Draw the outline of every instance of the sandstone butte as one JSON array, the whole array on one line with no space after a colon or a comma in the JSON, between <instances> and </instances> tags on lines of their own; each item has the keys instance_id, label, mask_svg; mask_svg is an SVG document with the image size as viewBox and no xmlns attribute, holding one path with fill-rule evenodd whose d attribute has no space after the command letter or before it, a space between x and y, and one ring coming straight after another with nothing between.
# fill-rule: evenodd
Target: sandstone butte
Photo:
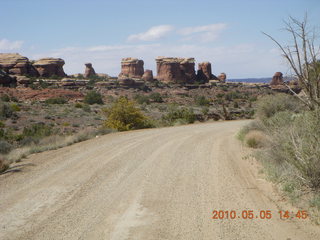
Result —
<instances>
[{"instance_id":1,"label":"sandstone butte","mask_svg":"<svg viewBox=\"0 0 320 240\"><path fill-rule=\"evenodd\" d=\"M283 85L284 83L283 78L283 74L280 72L276 72L273 77L270 83L270 85Z\"/></svg>"},{"instance_id":2,"label":"sandstone butte","mask_svg":"<svg viewBox=\"0 0 320 240\"><path fill-rule=\"evenodd\" d=\"M91 63L85 63L85 72L83 76L86 78L93 77L91 76L96 76L96 72L95 72L94 68L93 68Z\"/></svg>"},{"instance_id":3,"label":"sandstone butte","mask_svg":"<svg viewBox=\"0 0 320 240\"><path fill-rule=\"evenodd\" d=\"M37 72L30 62L28 58L20 55L21 54L15 53L0 53L0 68L6 72L6 73L14 75L21 75L38 76Z\"/></svg>"},{"instance_id":4,"label":"sandstone butte","mask_svg":"<svg viewBox=\"0 0 320 240\"><path fill-rule=\"evenodd\" d=\"M121 73L119 74L119 78L136 78L141 79L144 73L144 64L143 60L140 60L136 58L123 58L121 62Z\"/></svg>"},{"instance_id":5,"label":"sandstone butte","mask_svg":"<svg viewBox=\"0 0 320 240\"><path fill-rule=\"evenodd\" d=\"M49 77L54 76L61 77L65 77L66 75L63 69L63 65L65 64L64 60L60 58L44 58L34 62L33 65L34 66L41 77Z\"/></svg>"}]
</instances>

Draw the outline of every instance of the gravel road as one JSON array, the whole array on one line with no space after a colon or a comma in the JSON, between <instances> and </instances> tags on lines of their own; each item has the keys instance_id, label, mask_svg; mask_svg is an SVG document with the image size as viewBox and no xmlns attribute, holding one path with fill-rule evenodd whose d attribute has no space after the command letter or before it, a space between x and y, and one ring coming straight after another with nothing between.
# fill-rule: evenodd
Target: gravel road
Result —
<instances>
[{"instance_id":1,"label":"gravel road","mask_svg":"<svg viewBox=\"0 0 320 240\"><path fill-rule=\"evenodd\" d=\"M142 130L111 134L60 149L32 155L22 162L16 164L14 170L21 170L0 175L0 239L26 239L30 240L45 239L68 239L155 240L162 239L177 240L228 239L232 240L239 239L312 240L320 239L320 228L311 224L309 220L296 219L280 220L278 210L299 211L282 200L270 185L258 172L258 164L248 156L250 152L236 140L235 133L249 121L227 121L156 129ZM214 210L235 211L236 215L235 219L212 219ZM261 211L271 211L272 215L271 219L263 219L260 215ZM244 219L242 214L253 210L254 219Z\"/></svg>"}]
</instances>

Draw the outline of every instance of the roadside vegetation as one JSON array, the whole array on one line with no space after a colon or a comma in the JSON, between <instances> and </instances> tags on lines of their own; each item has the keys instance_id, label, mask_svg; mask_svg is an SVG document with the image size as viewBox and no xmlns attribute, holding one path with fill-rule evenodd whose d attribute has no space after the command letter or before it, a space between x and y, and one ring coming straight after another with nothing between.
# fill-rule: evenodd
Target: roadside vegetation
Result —
<instances>
[{"instance_id":1,"label":"roadside vegetation","mask_svg":"<svg viewBox=\"0 0 320 240\"><path fill-rule=\"evenodd\" d=\"M320 100L320 64L317 58L317 54L314 43L314 36L308 31L306 18L301 22L295 19L291 18L286 24L286 28L293 38L294 46L285 46L278 43L275 39L268 35L271 39L277 43L291 67L297 80L302 88L302 92L298 95L291 90L292 95L281 94L266 96L258 100L256 108L255 120L245 127L239 132L238 137L246 145L252 148L256 148L254 155L262 164L267 177L278 185L280 190L284 193L293 204L304 209L308 208L310 217L317 223L320 224Z\"/></svg>"}]
</instances>

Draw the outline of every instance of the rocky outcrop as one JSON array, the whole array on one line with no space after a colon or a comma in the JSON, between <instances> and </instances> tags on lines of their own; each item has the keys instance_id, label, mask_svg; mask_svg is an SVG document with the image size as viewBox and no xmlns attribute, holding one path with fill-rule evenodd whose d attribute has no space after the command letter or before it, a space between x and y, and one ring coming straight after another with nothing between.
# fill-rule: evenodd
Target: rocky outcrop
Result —
<instances>
[{"instance_id":1,"label":"rocky outcrop","mask_svg":"<svg viewBox=\"0 0 320 240\"><path fill-rule=\"evenodd\" d=\"M224 73L220 73L217 78L219 78L217 79L221 82L225 82L227 78L226 74Z\"/></svg>"},{"instance_id":2,"label":"rocky outcrop","mask_svg":"<svg viewBox=\"0 0 320 240\"><path fill-rule=\"evenodd\" d=\"M5 72L6 71L0 69L0 85L5 86L10 86L11 84L15 84L16 82L16 78L11 76Z\"/></svg>"},{"instance_id":3,"label":"rocky outcrop","mask_svg":"<svg viewBox=\"0 0 320 240\"><path fill-rule=\"evenodd\" d=\"M143 60L140 60L136 58L123 58L121 62L121 73L119 74L119 78L139 78L141 79L144 73L144 64Z\"/></svg>"},{"instance_id":4,"label":"rocky outcrop","mask_svg":"<svg viewBox=\"0 0 320 240\"><path fill-rule=\"evenodd\" d=\"M33 65L41 77L65 77L66 75L63 69L63 65L65 64L64 60L60 58L43 58L33 63Z\"/></svg>"},{"instance_id":5,"label":"rocky outcrop","mask_svg":"<svg viewBox=\"0 0 320 240\"><path fill-rule=\"evenodd\" d=\"M200 82L207 82L212 79L216 79L216 78L212 73L211 63L209 62L203 62L198 64L197 76L197 80Z\"/></svg>"},{"instance_id":6,"label":"rocky outcrop","mask_svg":"<svg viewBox=\"0 0 320 240\"><path fill-rule=\"evenodd\" d=\"M30 62L28 58L20 55L21 54L15 53L0 53L0 68L8 74L17 75L24 76L22 75L34 76L38 76L37 72Z\"/></svg>"},{"instance_id":7,"label":"rocky outcrop","mask_svg":"<svg viewBox=\"0 0 320 240\"><path fill-rule=\"evenodd\" d=\"M93 68L91 63L85 63L86 68L85 69L84 78L88 78L91 77L96 76L96 74L94 68Z\"/></svg>"},{"instance_id":8,"label":"rocky outcrop","mask_svg":"<svg viewBox=\"0 0 320 240\"><path fill-rule=\"evenodd\" d=\"M280 72L276 72L273 77L270 83L270 85L283 85L284 83L283 78L283 74Z\"/></svg>"},{"instance_id":9,"label":"rocky outcrop","mask_svg":"<svg viewBox=\"0 0 320 240\"><path fill-rule=\"evenodd\" d=\"M195 66L194 59L195 58L179 58L163 57L159 57L156 59L157 67L157 79L164 82L169 83L193 83L196 78L194 67Z\"/></svg>"},{"instance_id":10,"label":"rocky outcrop","mask_svg":"<svg viewBox=\"0 0 320 240\"><path fill-rule=\"evenodd\" d=\"M152 82L154 81L153 74L152 70L147 70L149 69L145 70L144 75L143 73L142 80L143 80L147 82Z\"/></svg>"}]
</instances>

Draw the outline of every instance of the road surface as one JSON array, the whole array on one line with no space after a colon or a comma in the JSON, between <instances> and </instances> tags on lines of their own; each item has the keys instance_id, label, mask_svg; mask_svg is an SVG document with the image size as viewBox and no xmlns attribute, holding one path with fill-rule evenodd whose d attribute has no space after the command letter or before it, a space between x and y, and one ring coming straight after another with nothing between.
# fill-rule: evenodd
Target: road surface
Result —
<instances>
[{"instance_id":1,"label":"road surface","mask_svg":"<svg viewBox=\"0 0 320 240\"><path fill-rule=\"evenodd\" d=\"M0 175L0 239L26 239L30 240L45 239L70 239L152 240L165 239L176 240L227 239L306 240L320 239L320 228L312 225L308 220L296 219L280 220L278 210L298 210L280 201L272 186L258 174L258 167L254 160L248 157L248 151L235 138L236 132L249 121L228 121L155 129L143 130L111 134L60 149L32 155L22 162L17 164L13 170L21 170ZM212 219L214 210L236 211L236 219ZM259 211L271 211L272 219L261 219ZM242 212L253 211L254 219L243 219Z\"/></svg>"}]
</instances>

